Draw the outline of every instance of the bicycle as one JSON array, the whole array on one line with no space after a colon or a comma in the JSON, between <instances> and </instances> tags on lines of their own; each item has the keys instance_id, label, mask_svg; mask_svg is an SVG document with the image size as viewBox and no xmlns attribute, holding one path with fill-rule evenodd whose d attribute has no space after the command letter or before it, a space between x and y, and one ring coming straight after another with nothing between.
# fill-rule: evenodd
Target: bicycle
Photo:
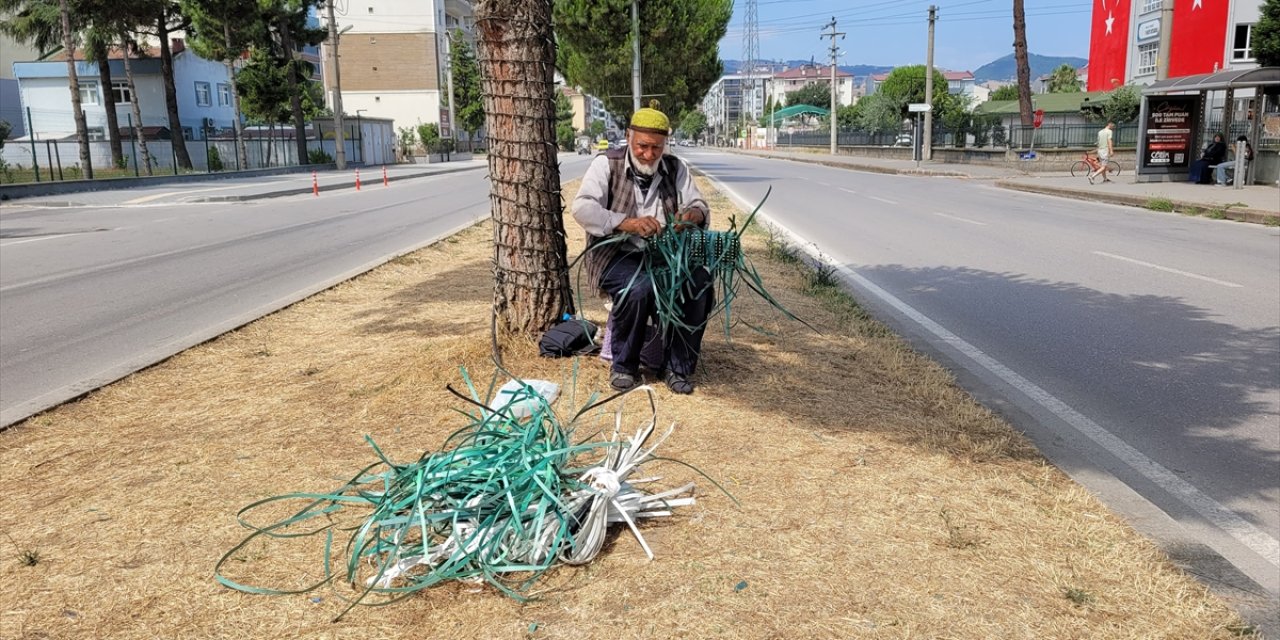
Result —
<instances>
[{"instance_id":1,"label":"bicycle","mask_svg":"<svg viewBox=\"0 0 1280 640\"><path fill-rule=\"evenodd\" d=\"M1098 161L1094 154L1086 152L1081 160L1076 161L1070 168L1070 172L1073 177L1086 176L1099 168ZM1121 168L1119 164L1113 160L1108 160L1106 172L1108 176L1114 176L1119 175Z\"/></svg>"}]
</instances>

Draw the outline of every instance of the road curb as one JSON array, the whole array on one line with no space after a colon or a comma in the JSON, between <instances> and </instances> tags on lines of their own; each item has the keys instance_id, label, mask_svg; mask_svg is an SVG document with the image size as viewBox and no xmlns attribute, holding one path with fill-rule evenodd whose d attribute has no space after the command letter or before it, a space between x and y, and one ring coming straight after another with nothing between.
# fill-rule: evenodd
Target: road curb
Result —
<instances>
[{"instance_id":1,"label":"road curb","mask_svg":"<svg viewBox=\"0 0 1280 640\"><path fill-rule=\"evenodd\" d=\"M1135 195L1083 190L1025 183L1002 179L996 181L995 186L1012 190L1082 200L1137 207L1151 210L1147 205L1156 197L1143 195ZM1257 224L1265 224L1280 217L1274 212L1250 208L1230 208L1225 205L1171 199L1167 199L1172 205L1175 212L1185 213L1195 211L1205 212L1220 211L1226 219Z\"/></svg>"},{"instance_id":2,"label":"road curb","mask_svg":"<svg viewBox=\"0 0 1280 640\"><path fill-rule=\"evenodd\" d=\"M213 203L240 202L313 193L313 187L307 186L253 194L214 196L207 196L191 201L201 203ZM444 175L482 169L487 169L487 165L475 167L461 167L432 172L393 176L388 176L387 181L391 182ZM320 192L351 189L355 187L355 179L348 182L331 183L322 187ZM375 185L381 181L380 177L369 181L362 181L362 185L367 186Z\"/></svg>"}]
</instances>

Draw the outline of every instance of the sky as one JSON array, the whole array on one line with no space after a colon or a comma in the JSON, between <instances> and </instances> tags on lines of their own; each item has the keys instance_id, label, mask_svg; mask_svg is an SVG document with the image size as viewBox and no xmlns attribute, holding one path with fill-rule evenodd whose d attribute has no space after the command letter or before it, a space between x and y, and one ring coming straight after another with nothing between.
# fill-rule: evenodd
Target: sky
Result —
<instances>
[{"instance_id":1,"label":"sky","mask_svg":"<svg viewBox=\"0 0 1280 640\"><path fill-rule=\"evenodd\" d=\"M829 40L819 36L834 15L838 32L847 33L839 43L843 54L840 65L864 64L890 66L925 63L928 5L935 4L939 12L935 30L935 67L951 70L971 70L1013 52L1012 0L757 0L760 58L779 60L816 59L820 64L829 61ZM1088 57L1092 0L1024 0L1029 51L1035 55ZM721 59L742 59L746 0L734 0L734 11L725 38L720 41Z\"/></svg>"}]
</instances>

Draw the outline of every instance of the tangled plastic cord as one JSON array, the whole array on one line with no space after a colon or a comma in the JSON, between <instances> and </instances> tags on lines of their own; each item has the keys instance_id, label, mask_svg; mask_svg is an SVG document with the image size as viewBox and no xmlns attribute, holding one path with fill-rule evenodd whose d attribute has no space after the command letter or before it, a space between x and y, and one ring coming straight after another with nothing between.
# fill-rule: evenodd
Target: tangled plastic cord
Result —
<instances>
[{"instance_id":1,"label":"tangled plastic cord","mask_svg":"<svg viewBox=\"0 0 1280 640\"><path fill-rule=\"evenodd\" d=\"M742 249L742 237L771 193L771 187L740 227L732 217L727 230L717 231L694 228L684 228L670 220L659 234L646 240L642 268L619 295L636 285L641 270L649 274L656 304L656 313L659 330L666 336L674 328L693 331L703 327L685 322L683 310L687 302L709 292L717 294L705 322L719 315L723 317L724 332L728 335L734 323L732 309L742 285L754 292L788 318L799 322L816 331L814 327L789 311L767 291L760 275L747 259ZM632 237L628 234L617 234L587 249L598 250L613 244L626 242ZM711 277L700 286L697 271L706 269ZM578 294L581 309L581 282L579 277Z\"/></svg>"},{"instance_id":2,"label":"tangled plastic cord","mask_svg":"<svg viewBox=\"0 0 1280 640\"><path fill-rule=\"evenodd\" d=\"M674 507L694 505L694 484L651 494L638 487L661 478L631 476L654 457L654 450L674 432L674 424L654 440L657 416L653 389L644 386L631 391L646 395L651 417L629 437L623 437L623 402L618 402L608 440L571 441L578 418L626 393L598 401L594 395L566 426L560 423L546 398L525 383L518 392L501 395L503 404L493 409L482 403L466 371L462 371L472 398L453 393L482 409L438 451L426 453L414 464L396 465L367 437L379 459L333 492L287 494L259 501L242 509L237 518L253 532L221 558L215 568L215 580L230 588L261 595L309 592L335 580L346 581L361 591L340 616L357 604L389 604L386 600L364 603L371 594L387 595L393 601L447 580L483 580L516 599L524 599L541 575L558 564L584 565L599 555L610 524L625 523L650 558L654 557L636 522L643 519L670 516ZM316 582L293 590L254 586L229 578L224 571L241 550L258 539L286 541L316 535L324 536L323 577ZM309 503L290 517L263 527L249 523L248 514L265 505L302 499ZM343 526L338 518L353 509L370 510L358 524ZM351 532L340 557L333 547L336 532ZM519 404L528 413L518 419L511 410Z\"/></svg>"}]
</instances>

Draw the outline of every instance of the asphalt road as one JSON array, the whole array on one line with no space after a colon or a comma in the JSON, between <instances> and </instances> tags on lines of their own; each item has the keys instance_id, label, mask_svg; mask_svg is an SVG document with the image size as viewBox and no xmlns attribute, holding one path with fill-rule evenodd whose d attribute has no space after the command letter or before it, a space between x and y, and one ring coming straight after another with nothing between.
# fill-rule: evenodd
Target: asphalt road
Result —
<instances>
[{"instance_id":1,"label":"asphalt road","mask_svg":"<svg viewBox=\"0 0 1280 640\"><path fill-rule=\"evenodd\" d=\"M483 169L398 181L385 188L377 181L358 192L351 189L243 202L191 203L192 191L236 192L235 183L166 187L140 191L76 194L76 198L115 205L45 208L6 203L0 211L0 427L98 387L367 270L395 256L426 245L489 215L487 171ZM587 165L587 157L561 155L563 180L580 177Z\"/></svg>"},{"instance_id":2,"label":"asphalt road","mask_svg":"<svg viewBox=\"0 0 1280 640\"><path fill-rule=\"evenodd\" d=\"M1025 431L1049 458L1165 547L1174 560L1241 604L1243 610L1280 637L1276 614L1280 580L1280 279L1280 228L1193 218L1007 191L974 180L881 175L704 150L681 151L745 204L755 205L774 188L762 211L835 265L863 302L956 372L962 385Z\"/></svg>"}]
</instances>

